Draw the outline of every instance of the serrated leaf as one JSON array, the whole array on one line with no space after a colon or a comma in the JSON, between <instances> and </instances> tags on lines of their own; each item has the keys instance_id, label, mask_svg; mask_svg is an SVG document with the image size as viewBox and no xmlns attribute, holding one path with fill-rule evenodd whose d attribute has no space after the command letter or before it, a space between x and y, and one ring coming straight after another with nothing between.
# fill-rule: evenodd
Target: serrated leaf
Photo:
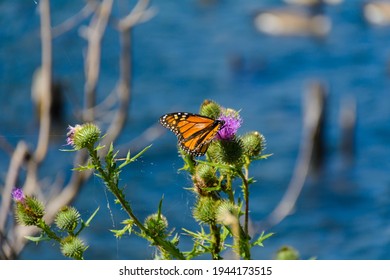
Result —
<instances>
[{"instance_id":1,"label":"serrated leaf","mask_svg":"<svg viewBox=\"0 0 390 280\"><path fill-rule=\"evenodd\" d=\"M130 159L131 159L130 156L130 152L129 150L124 161L118 168L121 169L126 166L131 162Z\"/></svg>"},{"instance_id":2,"label":"serrated leaf","mask_svg":"<svg viewBox=\"0 0 390 280\"><path fill-rule=\"evenodd\" d=\"M162 211L162 204L164 197L163 195L162 198L161 198L159 203L158 210L157 215L158 213L158 219L160 219Z\"/></svg>"},{"instance_id":3,"label":"serrated leaf","mask_svg":"<svg viewBox=\"0 0 390 280\"><path fill-rule=\"evenodd\" d=\"M106 145L100 145L100 144L94 148L96 149L94 150L98 151L106 147L104 146ZM104 137L103 135L102 139Z\"/></svg>"},{"instance_id":4,"label":"serrated leaf","mask_svg":"<svg viewBox=\"0 0 390 280\"><path fill-rule=\"evenodd\" d=\"M254 157L251 158L252 161L265 159L269 159L267 158L271 156L274 154L264 154L266 155L261 155Z\"/></svg>"},{"instance_id":5,"label":"serrated leaf","mask_svg":"<svg viewBox=\"0 0 390 280\"><path fill-rule=\"evenodd\" d=\"M83 223L87 228L90 224L90 223L92 220L96 215L100 208L99 206L92 214L85 223L83 221Z\"/></svg>"},{"instance_id":6,"label":"serrated leaf","mask_svg":"<svg viewBox=\"0 0 390 280\"><path fill-rule=\"evenodd\" d=\"M79 230L74 234L77 236L78 236L82 230L86 227L89 227L90 223L95 216L99 210L100 208L98 207L92 214L85 223L82 219L81 222L81 226Z\"/></svg>"},{"instance_id":7,"label":"serrated leaf","mask_svg":"<svg viewBox=\"0 0 390 280\"><path fill-rule=\"evenodd\" d=\"M252 177L250 178L249 178L247 182L248 182L248 185L251 184L255 183L257 181Z\"/></svg>"},{"instance_id":8,"label":"serrated leaf","mask_svg":"<svg viewBox=\"0 0 390 280\"><path fill-rule=\"evenodd\" d=\"M125 219L120 223L125 225L122 229L116 230L109 230L115 234L115 237L119 238L123 235L128 232L129 236L131 234L133 230L134 222L132 219Z\"/></svg>"},{"instance_id":9,"label":"serrated leaf","mask_svg":"<svg viewBox=\"0 0 390 280\"><path fill-rule=\"evenodd\" d=\"M133 162L144 153L152 146L152 144L146 147L136 155L129 160L132 162Z\"/></svg>"},{"instance_id":10,"label":"serrated leaf","mask_svg":"<svg viewBox=\"0 0 390 280\"><path fill-rule=\"evenodd\" d=\"M252 246L258 246L262 247L264 246L263 243L266 239L270 238L270 237L275 234L273 233L269 233L265 235L263 231L259 237L260 238L257 238L253 243L252 241Z\"/></svg>"},{"instance_id":11,"label":"serrated leaf","mask_svg":"<svg viewBox=\"0 0 390 280\"><path fill-rule=\"evenodd\" d=\"M79 165L79 166L72 169L74 171L82 171L91 170L95 168L95 166L91 163L86 164L88 165Z\"/></svg>"},{"instance_id":12,"label":"serrated leaf","mask_svg":"<svg viewBox=\"0 0 390 280\"><path fill-rule=\"evenodd\" d=\"M42 235L38 237L30 236L24 236L25 238L29 240L37 243L41 241L49 241L50 239L50 238L46 236L42 236Z\"/></svg>"},{"instance_id":13,"label":"serrated leaf","mask_svg":"<svg viewBox=\"0 0 390 280\"><path fill-rule=\"evenodd\" d=\"M128 151L125 161L120 165L119 166L118 168L121 169L128 165L129 164L137 160L138 156L139 157L149 149L152 145L152 144L146 147L138 153L138 154L131 158L130 155L130 151Z\"/></svg>"},{"instance_id":14,"label":"serrated leaf","mask_svg":"<svg viewBox=\"0 0 390 280\"><path fill-rule=\"evenodd\" d=\"M120 238L125 234L128 232L129 236L132 232L132 226L130 226L128 225L121 229L117 230L111 230L109 231L113 232L116 238Z\"/></svg>"}]
</instances>

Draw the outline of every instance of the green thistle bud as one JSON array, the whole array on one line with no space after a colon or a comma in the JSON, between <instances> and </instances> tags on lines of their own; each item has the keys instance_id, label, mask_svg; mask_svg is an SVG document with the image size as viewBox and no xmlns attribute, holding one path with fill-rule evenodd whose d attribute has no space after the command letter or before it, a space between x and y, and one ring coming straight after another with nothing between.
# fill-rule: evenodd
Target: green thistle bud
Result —
<instances>
[{"instance_id":1,"label":"green thistle bud","mask_svg":"<svg viewBox=\"0 0 390 280\"><path fill-rule=\"evenodd\" d=\"M256 131L252 132L250 132L243 136L242 138L243 148L244 154L250 157L257 156L264 150L266 144L265 139L263 135Z\"/></svg>"},{"instance_id":2,"label":"green thistle bud","mask_svg":"<svg viewBox=\"0 0 390 280\"><path fill-rule=\"evenodd\" d=\"M200 197L195 205L195 207L193 210L193 216L197 221L201 223L212 224L216 224L216 210L217 210L221 200L217 200L211 197L203 196L205 197Z\"/></svg>"},{"instance_id":3,"label":"green thistle bud","mask_svg":"<svg viewBox=\"0 0 390 280\"><path fill-rule=\"evenodd\" d=\"M15 205L15 214L17 222L22 225L29 226L34 225L38 225L40 220L43 218L45 212L43 204L35 198L33 197L25 196L23 202L17 202Z\"/></svg>"},{"instance_id":4,"label":"green thistle bud","mask_svg":"<svg viewBox=\"0 0 390 280\"><path fill-rule=\"evenodd\" d=\"M153 236L164 238L168 236L167 230L168 226L168 222L165 216L156 213L150 215L145 219L144 224L145 228L147 228L150 234Z\"/></svg>"},{"instance_id":5,"label":"green thistle bud","mask_svg":"<svg viewBox=\"0 0 390 280\"><path fill-rule=\"evenodd\" d=\"M222 140L214 142L211 144L208 150L208 154L211 160L215 162L224 164L233 165L241 165L243 162L243 145L242 141L239 137L235 137L231 140Z\"/></svg>"},{"instance_id":6,"label":"green thistle bud","mask_svg":"<svg viewBox=\"0 0 390 280\"><path fill-rule=\"evenodd\" d=\"M205 100L202 104L200 108L200 115L206 116L210 118L216 119L220 116L221 112L221 107L216 102L209 100Z\"/></svg>"},{"instance_id":7,"label":"green thistle bud","mask_svg":"<svg viewBox=\"0 0 390 280\"><path fill-rule=\"evenodd\" d=\"M77 237L73 236L69 236L62 240L61 245L61 251L64 256L75 259L83 259L83 254L89 246L86 246L82 240Z\"/></svg>"},{"instance_id":8,"label":"green thistle bud","mask_svg":"<svg viewBox=\"0 0 390 280\"><path fill-rule=\"evenodd\" d=\"M204 164L198 164L195 169L195 172L192 178L194 183L194 191L200 195L206 195L209 193L206 188L212 188L217 186L218 185L218 181L215 175L215 171L214 168L208 165Z\"/></svg>"},{"instance_id":9,"label":"green thistle bud","mask_svg":"<svg viewBox=\"0 0 390 280\"><path fill-rule=\"evenodd\" d=\"M67 134L68 138L67 139L67 144L72 145L76 151L85 148L93 148L94 144L99 140L101 132L99 128L95 125L91 123L86 123L88 124L80 125L76 125L75 127L69 126L68 128L69 130Z\"/></svg>"},{"instance_id":10,"label":"green thistle bud","mask_svg":"<svg viewBox=\"0 0 390 280\"><path fill-rule=\"evenodd\" d=\"M77 226L80 221L80 213L73 207L64 206L59 212L58 212L55 219L55 223L58 228L65 231L72 232Z\"/></svg>"},{"instance_id":11,"label":"green thistle bud","mask_svg":"<svg viewBox=\"0 0 390 280\"><path fill-rule=\"evenodd\" d=\"M299 253L299 252L292 247L288 246L284 246L278 250L276 254L276 259L279 260L297 260L300 258Z\"/></svg>"},{"instance_id":12,"label":"green thistle bud","mask_svg":"<svg viewBox=\"0 0 390 280\"><path fill-rule=\"evenodd\" d=\"M220 203L220 204L216 212L216 217L218 222L223 224L225 225L229 225L233 224L238 221L240 213L240 211L238 207L231 202L226 200L225 200Z\"/></svg>"}]
</instances>

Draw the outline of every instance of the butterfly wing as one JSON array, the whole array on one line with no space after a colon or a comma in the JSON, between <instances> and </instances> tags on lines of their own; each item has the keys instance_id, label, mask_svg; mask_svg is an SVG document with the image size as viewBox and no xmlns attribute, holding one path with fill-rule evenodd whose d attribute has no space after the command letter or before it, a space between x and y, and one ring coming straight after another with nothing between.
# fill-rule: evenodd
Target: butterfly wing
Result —
<instances>
[{"instance_id":1,"label":"butterfly wing","mask_svg":"<svg viewBox=\"0 0 390 280\"><path fill-rule=\"evenodd\" d=\"M164 115L160 119L160 123L175 133L178 138L178 143L181 148L188 153L194 156L202 156L207 150L208 146L220 129L223 124L221 120L216 120L200 115L182 112L172 113Z\"/></svg>"}]
</instances>

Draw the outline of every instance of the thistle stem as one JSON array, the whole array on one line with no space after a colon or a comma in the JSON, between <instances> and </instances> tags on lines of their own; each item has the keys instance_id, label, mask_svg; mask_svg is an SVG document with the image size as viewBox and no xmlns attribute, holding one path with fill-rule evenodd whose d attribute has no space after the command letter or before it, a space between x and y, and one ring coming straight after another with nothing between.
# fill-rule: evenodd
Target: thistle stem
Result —
<instances>
[{"instance_id":1,"label":"thistle stem","mask_svg":"<svg viewBox=\"0 0 390 280\"><path fill-rule=\"evenodd\" d=\"M60 243L61 243L61 238L57 236L45 222L43 219L40 219L37 225L37 227L41 228L47 235L49 238L54 240Z\"/></svg>"},{"instance_id":2,"label":"thistle stem","mask_svg":"<svg viewBox=\"0 0 390 280\"><path fill-rule=\"evenodd\" d=\"M211 225L210 223L210 229L212 237L212 250L211 252L213 260L219 260L223 258L220 255L221 248L220 243L221 243L220 228L216 224L212 223Z\"/></svg>"},{"instance_id":3,"label":"thistle stem","mask_svg":"<svg viewBox=\"0 0 390 280\"><path fill-rule=\"evenodd\" d=\"M244 173L240 170L238 173L242 180L243 184L243 188L245 204L245 209L244 226L244 230L245 234L249 237L248 229L249 219L249 193L248 174L248 170L245 166L245 173Z\"/></svg>"},{"instance_id":4,"label":"thistle stem","mask_svg":"<svg viewBox=\"0 0 390 280\"><path fill-rule=\"evenodd\" d=\"M170 243L163 239L159 237L150 235L148 230L139 220L135 215L130 205L125 199L123 192L118 188L118 182L115 177L115 174L110 174L109 170L105 171L102 166L101 162L97 153L96 149L88 148L89 153L93 163L95 170L99 173L107 187L113 194L117 199L123 208L142 232L144 232L147 236L153 240L153 242L168 252L173 256L178 259L185 259L184 255L178 250L173 250Z\"/></svg>"},{"instance_id":5,"label":"thistle stem","mask_svg":"<svg viewBox=\"0 0 390 280\"><path fill-rule=\"evenodd\" d=\"M234 196L232 188L232 182L230 174L227 174L226 179L226 187L227 185L226 191L229 198L229 201L233 203L234 205L235 201Z\"/></svg>"}]
</instances>

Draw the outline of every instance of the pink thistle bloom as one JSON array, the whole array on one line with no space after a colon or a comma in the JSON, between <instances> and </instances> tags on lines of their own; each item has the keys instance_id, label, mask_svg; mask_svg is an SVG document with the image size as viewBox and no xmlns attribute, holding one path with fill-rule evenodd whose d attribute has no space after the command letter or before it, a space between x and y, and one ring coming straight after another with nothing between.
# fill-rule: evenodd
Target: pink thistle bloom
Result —
<instances>
[{"instance_id":1,"label":"pink thistle bloom","mask_svg":"<svg viewBox=\"0 0 390 280\"><path fill-rule=\"evenodd\" d=\"M224 140L232 140L235 135L239 127L241 126L242 120L237 112L227 109L221 115L218 119L224 122L224 124L217 134L215 139Z\"/></svg>"},{"instance_id":2,"label":"pink thistle bloom","mask_svg":"<svg viewBox=\"0 0 390 280\"><path fill-rule=\"evenodd\" d=\"M12 191L12 197L15 202L19 202L23 203L25 201L25 197L23 192L22 189L18 188L14 188Z\"/></svg>"},{"instance_id":3,"label":"pink thistle bloom","mask_svg":"<svg viewBox=\"0 0 390 280\"><path fill-rule=\"evenodd\" d=\"M68 128L67 137L66 141L68 146L69 145L74 146L74 136L76 131L80 128L81 128L81 125L78 125L78 124L73 127L69 125Z\"/></svg>"}]
</instances>

